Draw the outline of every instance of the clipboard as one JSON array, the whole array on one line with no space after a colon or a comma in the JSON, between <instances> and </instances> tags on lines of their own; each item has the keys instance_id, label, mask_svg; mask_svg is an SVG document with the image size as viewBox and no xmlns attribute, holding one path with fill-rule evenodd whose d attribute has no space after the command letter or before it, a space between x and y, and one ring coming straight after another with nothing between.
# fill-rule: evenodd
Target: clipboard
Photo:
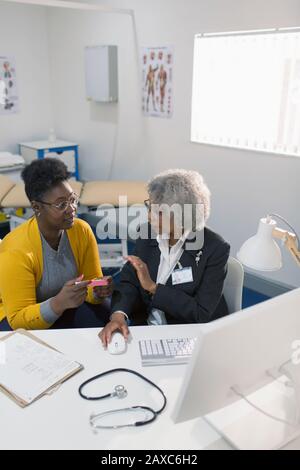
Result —
<instances>
[{"instance_id":1,"label":"clipboard","mask_svg":"<svg viewBox=\"0 0 300 470\"><path fill-rule=\"evenodd\" d=\"M1 375L0 378L0 391L4 393L5 395L16 403L23 408L29 405L45 395L50 395L58 389L62 383L71 377L76 374L84 368L82 364L78 363L77 361L73 361L77 366L76 368L67 374L61 379L46 389L40 394L31 401L27 402L1 384ZM44 346L63 355L65 354L51 346L45 342L41 340L26 330L22 329L18 329L0 338L0 342L6 342L4 341L13 335L18 333L27 337L43 346Z\"/></svg>"}]
</instances>

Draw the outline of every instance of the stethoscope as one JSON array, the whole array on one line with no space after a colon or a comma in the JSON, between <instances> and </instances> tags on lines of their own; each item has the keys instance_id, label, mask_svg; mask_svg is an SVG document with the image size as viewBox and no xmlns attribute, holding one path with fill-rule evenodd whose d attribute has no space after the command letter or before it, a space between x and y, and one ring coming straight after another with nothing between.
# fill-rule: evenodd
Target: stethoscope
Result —
<instances>
[{"instance_id":1,"label":"stethoscope","mask_svg":"<svg viewBox=\"0 0 300 470\"><path fill-rule=\"evenodd\" d=\"M116 397L121 399L126 397L128 393L123 385L115 385L113 392L98 396L88 396L83 393L83 388L87 385L96 380L109 374L119 372L126 372L134 375L145 381L158 390L163 398L163 405L157 411L147 406L141 405L133 406L119 409L111 410L96 414L90 414L90 425L95 431L98 429L116 429L125 427L140 426L148 424L154 421L161 412L165 409L167 403L167 399L161 388L143 375L133 370L125 368L117 368L115 369L109 370L94 376L82 383L78 390L80 396L85 399L94 401L103 399ZM112 425L96 424L102 419L111 415L115 415L124 411L135 412L144 411L144 419L130 423Z\"/></svg>"}]
</instances>

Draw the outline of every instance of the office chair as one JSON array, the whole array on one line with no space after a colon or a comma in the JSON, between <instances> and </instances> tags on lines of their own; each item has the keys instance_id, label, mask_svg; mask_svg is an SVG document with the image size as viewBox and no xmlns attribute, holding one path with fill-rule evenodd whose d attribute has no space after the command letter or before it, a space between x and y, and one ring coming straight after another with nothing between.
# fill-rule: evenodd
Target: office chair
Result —
<instances>
[{"instance_id":1,"label":"office chair","mask_svg":"<svg viewBox=\"0 0 300 470\"><path fill-rule=\"evenodd\" d=\"M244 275L244 270L242 264L236 259L232 257L229 257L228 262L228 268L227 275L224 282L223 292L230 314L241 310L242 306L242 295Z\"/></svg>"}]
</instances>

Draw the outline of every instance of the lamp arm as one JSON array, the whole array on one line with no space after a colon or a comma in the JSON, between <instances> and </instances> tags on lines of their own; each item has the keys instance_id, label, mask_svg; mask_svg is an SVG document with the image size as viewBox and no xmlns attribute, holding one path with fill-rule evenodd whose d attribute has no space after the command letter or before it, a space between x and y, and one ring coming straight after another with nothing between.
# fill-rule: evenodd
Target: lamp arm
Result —
<instances>
[{"instance_id":1,"label":"lamp arm","mask_svg":"<svg viewBox=\"0 0 300 470\"><path fill-rule=\"evenodd\" d=\"M284 243L287 248L290 252L292 256L300 267L300 252L298 249L297 237L294 233L283 230L279 228L275 228L272 233L273 236L278 239L281 239Z\"/></svg>"}]
</instances>

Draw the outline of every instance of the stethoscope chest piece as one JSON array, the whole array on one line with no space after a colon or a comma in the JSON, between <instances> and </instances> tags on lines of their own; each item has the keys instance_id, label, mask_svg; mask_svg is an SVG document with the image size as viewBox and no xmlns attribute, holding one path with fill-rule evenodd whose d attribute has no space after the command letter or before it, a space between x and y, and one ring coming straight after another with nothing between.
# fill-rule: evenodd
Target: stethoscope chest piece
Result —
<instances>
[{"instance_id":1,"label":"stethoscope chest piece","mask_svg":"<svg viewBox=\"0 0 300 470\"><path fill-rule=\"evenodd\" d=\"M121 399L126 397L128 393L124 386L122 385L117 385L114 387L114 391L111 396L116 396L116 397Z\"/></svg>"}]
</instances>

